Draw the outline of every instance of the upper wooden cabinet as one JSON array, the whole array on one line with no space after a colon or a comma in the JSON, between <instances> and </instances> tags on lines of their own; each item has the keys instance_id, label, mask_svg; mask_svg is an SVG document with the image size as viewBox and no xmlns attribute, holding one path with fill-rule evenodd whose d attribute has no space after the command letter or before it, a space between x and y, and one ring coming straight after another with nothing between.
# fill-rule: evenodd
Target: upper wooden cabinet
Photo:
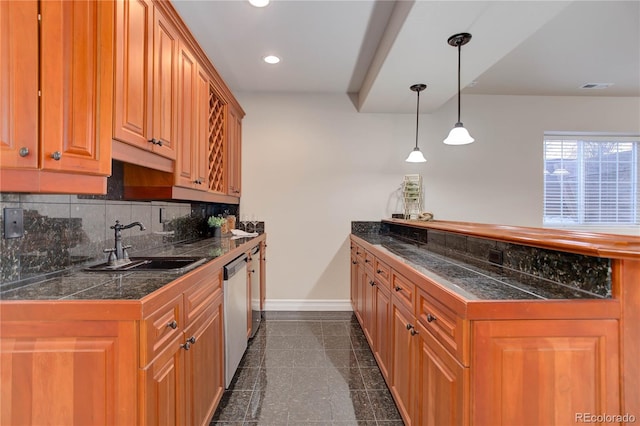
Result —
<instances>
[{"instance_id":1,"label":"upper wooden cabinet","mask_svg":"<svg viewBox=\"0 0 640 426\"><path fill-rule=\"evenodd\" d=\"M239 112L231 108L230 107L227 118L228 138L228 194L234 196L240 197L241 193L241 156L242 134L242 123L241 125L242 116Z\"/></svg>"},{"instance_id":2,"label":"upper wooden cabinet","mask_svg":"<svg viewBox=\"0 0 640 426\"><path fill-rule=\"evenodd\" d=\"M113 138L146 151L150 151L170 159L176 159L177 119L178 50L179 38L175 28L159 9L154 7L152 2L144 0L117 1L116 37L115 108ZM128 158L118 158L126 162Z\"/></svg>"},{"instance_id":3,"label":"upper wooden cabinet","mask_svg":"<svg viewBox=\"0 0 640 426\"><path fill-rule=\"evenodd\" d=\"M14 192L106 193L106 177L111 171L111 136L113 85L113 46L114 4L110 2L82 2L48 1L40 3L40 25L37 1L23 2L0 2L0 112L3 118L0 122L0 142L2 150L0 177L0 191Z\"/></svg>"},{"instance_id":4,"label":"upper wooden cabinet","mask_svg":"<svg viewBox=\"0 0 640 426\"><path fill-rule=\"evenodd\" d=\"M241 124L244 113L233 96L169 2L146 0L118 0L116 43L116 120L114 126L114 158L129 164L125 165L125 197L131 199L178 199L230 203L239 203L241 180Z\"/></svg>"}]
</instances>

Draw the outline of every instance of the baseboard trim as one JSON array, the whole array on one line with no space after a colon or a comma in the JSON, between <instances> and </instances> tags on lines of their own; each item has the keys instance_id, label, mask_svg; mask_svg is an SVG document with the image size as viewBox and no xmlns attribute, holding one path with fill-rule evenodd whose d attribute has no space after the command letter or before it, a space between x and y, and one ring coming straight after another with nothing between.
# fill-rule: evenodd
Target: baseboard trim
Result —
<instances>
[{"instance_id":1,"label":"baseboard trim","mask_svg":"<svg viewBox=\"0 0 640 426\"><path fill-rule=\"evenodd\" d=\"M325 300L283 299L266 299L264 309L266 311L352 311L352 308L350 300Z\"/></svg>"}]
</instances>

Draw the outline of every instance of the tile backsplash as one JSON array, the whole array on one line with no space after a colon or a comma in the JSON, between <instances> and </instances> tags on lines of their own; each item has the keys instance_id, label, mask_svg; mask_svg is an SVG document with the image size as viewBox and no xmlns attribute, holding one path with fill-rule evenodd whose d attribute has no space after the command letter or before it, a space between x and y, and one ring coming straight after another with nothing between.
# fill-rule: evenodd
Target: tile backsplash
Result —
<instances>
[{"instance_id":1,"label":"tile backsplash","mask_svg":"<svg viewBox=\"0 0 640 426\"><path fill-rule=\"evenodd\" d=\"M22 208L24 223L24 236L17 238L5 238L4 228L0 227L2 234L0 240L0 286L9 283L64 269L106 257L102 250L114 247L114 231L110 228L118 219L123 225L139 220L147 229L141 232L137 227L122 231L123 243L133 245L129 252L134 255L136 251L160 246L169 242L193 239L205 235L207 231L206 218L211 215L223 214L226 210L231 214L237 214L239 206L211 203L158 201L122 201L122 165L114 161L112 177L108 179L108 194L95 196L77 195L0 193L0 222L4 224L4 208Z\"/></svg>"}]
</instances>

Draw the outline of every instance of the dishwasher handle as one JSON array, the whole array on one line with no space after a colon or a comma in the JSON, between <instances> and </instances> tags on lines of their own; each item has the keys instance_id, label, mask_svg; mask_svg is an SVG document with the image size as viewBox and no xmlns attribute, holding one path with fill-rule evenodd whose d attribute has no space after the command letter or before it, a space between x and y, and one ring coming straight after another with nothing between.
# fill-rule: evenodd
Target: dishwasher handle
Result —
<instances>
[{"instance_id":1,"label":"dishwasher handle","mask_svg":"<svg viewBox=\"0 0 640 426\"><path fill-rule=\"evenodd\" d=\"M233 276L239 271L246 266L247 258L247 254L242 254L231 262L224 266L224 280L226 281Z\"/></svg>"}]
</instances>

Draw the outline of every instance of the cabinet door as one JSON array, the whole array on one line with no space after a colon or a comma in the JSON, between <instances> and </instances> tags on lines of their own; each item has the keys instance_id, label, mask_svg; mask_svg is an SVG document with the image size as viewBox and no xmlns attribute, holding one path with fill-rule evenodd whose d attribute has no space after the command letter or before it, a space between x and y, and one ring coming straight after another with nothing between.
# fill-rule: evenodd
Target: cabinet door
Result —
<instances>
[{"instance_id":1,"label":"cabinet door","mask_svg":"<svg viewBox=\"0 0 640 426\"><path fill-rule=\"evenodd\" d=\"M185 360L186 410L187 420L186 424L193 425L208 425L215 408L220 400L224 387L224 348L222 316L223 317L222 295L219 296L210 306L185 332L185 338L193 340L189 350L185 351Z\"/></svg>"},{"instance_id":2,"label":"cabinet door","mask_svg":"<svg viewBox=\"0 0 640 426\"><path fill-rule=\"evenodd\" d=\"M242 133L241 118L238 113L231 108L228 108L228 154L227 165L228 171L227 173L229 186L228 189L228 195L240 197L241 193L241 147Z\"/></svg>"},{"instance_id":3,"label":"cabinet door","mask_svg":"<svg viewBox=\"0 0 640 426\"><path fill-rule=\"evenodd\" d=\"M530 425L574 424L579 414L588 413L597 414L620 413L618 320L514 320L510 321L478 321L473 324L472 378L473 412L472 423L477 424L507 424Z\"/></svg>"},{"instance_id":4,"label":"cabinet door","mask_svg":"<svg viewBox=\"0 0 640 426\"><path fill-rule=\"evenodd\" d=\"M378 361L378 365L384 377L388 378L389 374L388 372L390 353L389 337L391 324L390 319L391 306L390 305L390 294L380 289L380 284L375 287L375 321L374 329L375 334L374 339L375 345L373 349L376 357Z\"/></svg>"},{"instance_id":5,"label":"cabinet door","mask_svg":"<svg viewBox=\"0 0 640 426\"><path fill-rule=\"evenodd\" d=\"M196 171L193 162L193 156L194 142L197 138L197 130L196 126L197 110L195 110L197 94L197 64L193 55L184 43L180 43L178 59L178 146L175 174L176 172L176 185L190 188L195 187L195 177Z\"/></svg>"},{"instance_id":6,"label":"cabinet door","mask_svg":"<svg viewBox=\"0 0 640 426\"><path fill-rule=\"evenodd\" d=\"M209 188L208 182L209 174L209 151L208 147L209 125L209 77L203 67L198 66L196 92L196 104L195 108L196 116L196 140L193 141L195 150L191 153L194 157L193 161L195 166L196 188L205 191Z\"/></svg>"},{"instance_id":7,"label":"cabinet door","mask_svg":"<svg viewBox=\"0 0 640 426\"><path fill-rule=\"evenodd\" d=\"M152 59L153 33L153 6L149 0L122 0L117 2L116 39L115 105L113 131L114 138L143 149L149 149L151 136L153 65ZM157 71L162 73L164 69Z\"/></svg>"},{"instance_id":8,"label":"cabinet door","mask_svg":"<svg viewBox=\"0 0 640 426\"><path fill-rule=\"evenodd\" d=\"M413 413L412 406L414 401L415 357L416 338L407 327L416 325L413 316L400 304L395 302L392 297L391 312L391 323L390 336L391 340L390 389L393 395L400 413L404 421L407 426L414 424L412 420Z\"/></svg>"},{"instance_id":9,"label":"cabinet door","mask_svg":"<svg viewBox=\"0 0 640 426\"><path fill-rule=\"evenodd\" d=\"M113 42L114 4L110 2L85 2L47 1L40 3L42 16L40 57L42 86L41 107L41 143L40 156L41 168L47 170L80 172L88 174L109 175L111 170L111 138L113 87Z\"/></svg>"},{"instance_id":10,"label":"cabinet door","mask_svg":"<svg viewBox=\"0 0 640 426\"><path fill-rule=\"evenodd\" d=\"M443 347L422 325L417 324L416 329L418 333L418 349L416 363L416 370L418 377L416 384L416 390L415 423L422 426L456 426L469 424L468 396L469 374L469 368L465 368L449 353Z\"/></svg>"},{"instance_id":11,"label":"cabinet door","mask_svg":"<svg viewBox=\"0 0 640 426\"><path fill-rule=\"evenodd\" d=\"M375 288L376 284L372 273L369 269L365 267L365 282L363 286L363 304L364 308L363 319L363 330L372 348L376 346L374 341L375 325L374 317L375 313Z\"/></svg>"},{"instance_id":12,"label":"cabinet door","mask_svg":"<svg viewBox=\"0 0 640 426\"><path fill-rule=\"evenodd\" d=\"M184 381L184 355L185 351L181 346L185 337L181 334L167 345L165 350L150 364L145 368L140 370L141 384L140 424L144 424L150 426L172 424L177 425L186 424Z\"/></svg>"},{"instance_id":13,"label":"cabinet door","mask_svg":"<svg viewBox=\"0 0 640 426\"><path fill-rule=\"evenodd\" d=\"M357 309L357 304L359 284L358 264L355 254L354 256L353 252L350 261L351 261L350 272L351 272L350 279L350 295L352 308L356 313Z\"/></svg>"},{"instance_id":14,"label":"cabinet door","mask_svg":"<svg viewBox=\"0 0 640 426\"><path fill-rule=\"evenodd\" d=\"M0 1L0 118L0 168L30 168L34 169L38 167L38 12L38 1Z\"/></svg>"},{"instance_id":15,"label":"cabinet door","mask_svg":"<svg viewBox=\"0 0 640 426\"><path fill-rule=\"evenodd\" d=\"M177 88L178 80L178 35L176 30L156 7L154 11L154 37L153 60L153 105L152 132L150 136L154 139L153 151L168 158L176 159L177 128L177 112L178 92Z\"/></svg>"},{"instance_id":16,"label":"cabinet door","mask_svg":"<svg viewBox=\"0 0 640 426\"><path fill-rule=\"evenodd\" d=\"M136 378L137 364L132 349L135 345L135 322L99 321L3 321L0 325L0 363L1 367L0 382L0 425L43 424L60 425L67 424L106 425L130 424L135 420Z\"/></svg>"}]
</instances>

